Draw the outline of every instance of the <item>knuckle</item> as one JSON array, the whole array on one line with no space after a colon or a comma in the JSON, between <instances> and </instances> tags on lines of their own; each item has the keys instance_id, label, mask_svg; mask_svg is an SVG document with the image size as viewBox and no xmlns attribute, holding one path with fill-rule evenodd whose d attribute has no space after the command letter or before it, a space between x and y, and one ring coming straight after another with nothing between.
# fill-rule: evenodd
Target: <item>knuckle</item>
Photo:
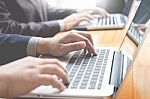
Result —
<instances>
[{"instance_id":1,"label":"knuckle","mask_svg":"<svg viewBox=\"0 0 150 99\"><path fill-rule=\"evenodd\" d=\"M62 79L63 79L68 77L66 73L62 73Z\"/></svg>"},{"instance_id":2,"label":"knuckle","mask_svg":"<svg viewBox=\"0 0 150 99\"><path fill-rule=\"evenodd\" d=\"M71 36L76 34L74 30L70 31L70 34Z\"/></svg>"},{"instance_id":3,"label":"knuckle","mask_svg":"<svg viewBox=\"0 0 150 99\"><path fill-rule=\"evenodd\" d=\"M26 60L31 61L31 60L35 58L32 58L34 57L28 56L24 59L28 59Z\"/></svg>"},{"instance_id":4,"label":"knuckle","mask_svg":"<svg viewBox=\"0 0 150 99\"><path fill-rule=\"evenodd\" d=\"M79 44L74 44L74 48L77 49L81 47L81 45Z\"/></svg>"},{"instance_id":5,"label":"knuckle","mask_svg":"<svg viewBox=\"0 0 150 99\"><path fill-rule=\"evenodd\" d=\"M28 61L26 64L26 66L28 66L30 68L37 68L37 66L38 64Z\"/></svg>"},{"instance_id":6,"label":"knuckle","mask_svg":"<svg viewBox=\"0 0 150 99\"><path fill-rule=\"evenodd\" d=\"M54 77L50 77L49 79L51 82L55 82L55 78Z\"/></svg>"},{"instance_id":7,"label":"knuckle","mask_svg":"<svg viewBox=\"0 0 150 99\"><path fill-rule=\"evenodd\" d=\"M88 37L91 38L92 38L91 34L87 34Z\"/></svg>"},{"instance_id":8,"label":"knuckle","mask_svg":"<svg viewBox=\"0 0 150 99\"><path fill-rule=\"evenodd\" d=\"M86 37L85 40L86 43L89 42L89 41Z\"/></svg>"},{"instance_id":9,"label":"knuckle","mask_svg":"<svg viewBox=\"0 0 150 99\"><path fill-rule=\"evenodd\" d=\"M54 71L59 71L58 66L56 65L54 65L50 68Z\"/></svg>"},{"instance_id":10,"label":"knuckle","mask_svg":"<svg viewBox=\"0 0 150 99\"><path fill-rule=\"evenodd\" d=\"M41 64L45 64L46 62L46 60L42 59L40 59L39 62Z\"/></svg>"},{"instance_id":11,"label":"knuckle","mask_svg":"<svg viewBox=\"0 0 150 99\"><path fill-rule=\"evenodd\" d=\"M59 64L59 60L57 59L55 59L53 60L55 64Z\"/></svg>"}]
</instances>

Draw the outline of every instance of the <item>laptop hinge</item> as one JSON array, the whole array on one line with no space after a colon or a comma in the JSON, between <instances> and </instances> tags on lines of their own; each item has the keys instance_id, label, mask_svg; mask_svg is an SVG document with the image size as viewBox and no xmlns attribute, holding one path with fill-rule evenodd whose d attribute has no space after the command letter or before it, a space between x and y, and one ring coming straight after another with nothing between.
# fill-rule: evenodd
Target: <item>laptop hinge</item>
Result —
<instances>
[{"instance_id":1,"label":"laptop hinge","mask_svg":"<svg viewBox=\"0 0 150 99\"><path fill-rule=\"evenodd\" d=\"M117 51L114 53L113 61L112 66L112 67L110 83L111 84L115 86L115 89L119 89L118 88L122 80L123 66L124 62L123 64L124 60L123 62L124 58L124 57L122 53Z\"/></svg>"}]
</instances>

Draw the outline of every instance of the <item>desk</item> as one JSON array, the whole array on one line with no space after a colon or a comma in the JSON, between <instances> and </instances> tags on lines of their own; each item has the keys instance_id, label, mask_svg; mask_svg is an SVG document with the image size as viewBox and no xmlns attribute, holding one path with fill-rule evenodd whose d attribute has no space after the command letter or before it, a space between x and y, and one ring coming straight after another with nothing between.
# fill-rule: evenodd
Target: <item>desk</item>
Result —
<instances>
[{"instance_id":1,"label":"desk","mask_svg":"<svg viewBox=\"0 0 150 99\"><path fill-rule=\"evenodd\" d=\"M150 74L150 31L146 36L144 41L142 45L140 46L140 50L139 50L137 55L127 76L125 80L122 84L122 86L119 91L117 97L116 95L116 99L150 99L150 76L149 78Z\"/></svg>"}]
</instances>

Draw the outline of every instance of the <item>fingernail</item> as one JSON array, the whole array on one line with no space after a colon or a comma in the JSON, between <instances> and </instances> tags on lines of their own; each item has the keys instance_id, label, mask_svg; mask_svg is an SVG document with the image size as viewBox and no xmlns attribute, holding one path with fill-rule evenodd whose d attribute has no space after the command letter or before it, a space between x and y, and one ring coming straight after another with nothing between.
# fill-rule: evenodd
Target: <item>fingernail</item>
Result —
<instances>
[{"instance_id":1,"label":"fingernail","mask_svg":"<svg viewBox=\"0 0 150 99\"><path fill-rule=\"evenodd\" d=\"M70 83L70 79L68 77L67 79L67 83L65 84L69 84Z\"/></svg>"},{"instance_id":2,"label":"fingernail","mask_svg":"<svg viewBox=\"0 0 150 99\"><path fill-rule=\"evenodd\" d=\"M96 51L94 49L94 55L97 55Z\"/></svg>"},{"instance_id":3,"label":"fingernail","mask_svg":"<svg viewBox=\"0 0 150 99\"><path fill-rule=\"evenodd\" d=\"M63 84L60 89L60 91L66 90L64 89L66 88Z\"/></svg>"},{"instance_id":4,"label":"fingernail","mask_svg":"<svg viewBox=\"0 0 150 99\"><path fill-rule=\"evenodd\" d=\"M84 48L86 47L86 44L83 40L81 43L81 47Z\"/></svg>"}]
</instances>

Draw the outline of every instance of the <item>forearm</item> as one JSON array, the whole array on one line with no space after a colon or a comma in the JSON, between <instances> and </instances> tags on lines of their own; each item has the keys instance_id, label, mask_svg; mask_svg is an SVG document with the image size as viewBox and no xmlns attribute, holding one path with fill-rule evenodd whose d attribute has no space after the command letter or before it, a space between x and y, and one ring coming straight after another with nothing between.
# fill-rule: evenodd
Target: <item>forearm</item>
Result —
<instances>
[{"instance_id":1,"label":"forearm","mask_svg":"<svg viewBox=\"0 0 150 99\"><path fill-rule=\"evenodd\" d=\"M14 34L4 34L0 33L0 56L1 54L0 60L0 64L4 64L10 62L19 58L21 58L27 56L27 46L28 42L31 37L27 36L23 36Z\"/></svg>"},{"instance_id":2,"label":"forearm","mask_svg":"<svg viewBox=\"0 0 150 99\"><path fill-rule=\"evenodd\" d=\"M57 8L49 7L49 8L48 12L49 10L48 15L48 19L50 20L54 20L63 19L68 16L72 14L77 12L77 10L73 9L61 9Z\"/></svg>"},{"instance_id":3,"label":"forearm","mask_svg":"<svg viewBox=\"0 0 150 99\"><path fill-rule=\"evenodd\" d=\"M1 25L0 30L4 33L13 33L11 34L17 33L23 35L37 36L44 37L49 37L53 36L57 33L60 32L60 27L58 21L53 21L41 22L37 22L21 23L17 22L14 20L13 20L9 19L11 20L6 20L0 21L0 27Z\"/></svg>"}]
</instances>

